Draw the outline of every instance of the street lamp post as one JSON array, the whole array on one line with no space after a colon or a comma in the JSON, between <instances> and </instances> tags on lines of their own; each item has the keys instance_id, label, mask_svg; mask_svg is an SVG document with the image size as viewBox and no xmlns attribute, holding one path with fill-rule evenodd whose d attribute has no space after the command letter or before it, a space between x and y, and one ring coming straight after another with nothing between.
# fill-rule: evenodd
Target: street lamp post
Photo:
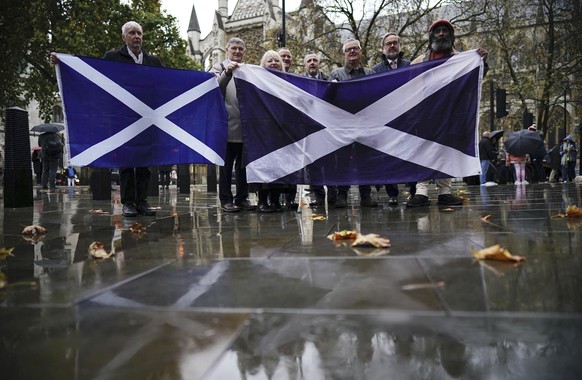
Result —
<instances>
[{"instance_id":1,"label":"street lamp post","mask_svg":"<svg viewBox=\"0 0 582 380\"><path fill-rule=\"evenodd\" d=\"M286 18L285 11L285 0L282 0L282 28L280 45L282 45L279 47L285 47L286 45L286 25L285 16Z\"/></svg>"},{"instance_id":2,"label":"street lamp post","mask_svg":"<svg viewBox=\"0 0 582 380\"><path fill-rule=\"evenodd\" d=\"M563 81L562 82L562 86L564 90L563 97L563 102L564 122L564 131L565 135L568 135L567 126L567 93L569 89L569 81L565 80Z\"/></svg>"}]
</instances>

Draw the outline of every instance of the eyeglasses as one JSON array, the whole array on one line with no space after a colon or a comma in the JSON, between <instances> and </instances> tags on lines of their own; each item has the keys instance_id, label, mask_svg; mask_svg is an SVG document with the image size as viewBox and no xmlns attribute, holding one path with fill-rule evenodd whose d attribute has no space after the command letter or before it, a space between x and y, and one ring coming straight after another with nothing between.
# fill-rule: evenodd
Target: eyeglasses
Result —
<instances>
[{"instance_id":1,"label":"eyeglasses","mask_svg":"<svg viewBox=\"0 0 582 380\"><path fill-rule=\"evenodd\" d=\"M343 51L346 53L353 52L357 52L361 50L361 48L356 46L354 47L347 48Z\"/></svg>"},{"instance_id":2,"label":"eyeglasses","mask_svg":"<svg viewBox=\"0 0 582 380\"><path fill-rule=\"evenodd\" d=\"M384 46L395 46L399 45L399 41L388 41L390 42L386 42L385 41Z\"/></svg>"}]
</instances>

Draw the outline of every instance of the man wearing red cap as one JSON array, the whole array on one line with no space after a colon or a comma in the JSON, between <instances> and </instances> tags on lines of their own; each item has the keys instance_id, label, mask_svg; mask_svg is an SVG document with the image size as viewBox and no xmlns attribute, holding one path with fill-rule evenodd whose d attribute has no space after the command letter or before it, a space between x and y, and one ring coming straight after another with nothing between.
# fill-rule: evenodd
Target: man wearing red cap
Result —
<instances>
[{"instance_id":1,"label":"man wearing red cap","mask_svg":"<svg viewBox=\"0 0 582 380\"><path fill-rule=\"evenodd\" d=\"M429 29L429 51L413 60L411 64L416 64L427 61L449 57L457 53L454 47L454 29L452 25L449 21L440 19L432 23ZM462 205L462 199L452 194L451 189L451 181L449 177L444 179L435 179L438 191L438 198L437 203L440 205L449 206ZM413 198L407 203L407 207L417 207L426 206L430 204L428 196L429 180L419 181L416 186L416 192ZM487 56L487 51L478 47L477 52L485 62ZM484 73L488 70L486 62Z\"/></svg>"}]
</instances>

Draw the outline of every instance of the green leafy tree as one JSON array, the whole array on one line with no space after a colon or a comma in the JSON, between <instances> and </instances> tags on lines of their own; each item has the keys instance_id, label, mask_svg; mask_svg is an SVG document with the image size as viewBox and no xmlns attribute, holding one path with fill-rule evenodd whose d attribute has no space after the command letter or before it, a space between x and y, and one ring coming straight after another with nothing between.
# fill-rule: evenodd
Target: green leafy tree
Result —
<instances>
[{"instance_id":1,"label":"green leafy tree","mask_svg":"<svg viewBox=\"0 0 582 380\"><path fill-rule=\"evenodd\" d=\"M557 112L563 114L562 104L564 90L563 85L567 83L570 88L579 87L582 62L582 52L579 35L582 31L580 21L575 18L576 12L580 16L580 5L573 2L566 2L559 0L544 0L540 1L528 0L493 0L489 9L488 18L483 27L489 31L488 42L492 58L492 77L496 79L498 86L506 87L511 96L513 110L513 124L521 128L521 116L524 110L534 111L537 127L546 133L554 126Z\"/></svg>"},{"instance_id":2,"label":"green leafy tree","mask_svg":"<svg viewBox=\"0 0 582 380\"><path fill-rule=\"evenodd\" d=\"M144 48L150 52L159 56L167 67L190 69L201 69L186 54L187 43L180 38L175 17L160 12L159 0L134 1L131 5L119 0L67 0L55 1L33 0L25 2L14 0L4 0L5 6L0 14L0 43L7 59L0 61L0 107L5 108L11 106L18 106L24 108L34 99L39 102L41 117L50 120L57 93L55 70L47 59L52 51L83 56L102 57L107 50L116 49L121 46L121 26L130 19L140 23L144 30Z\"/></svg>"}]
</instances>

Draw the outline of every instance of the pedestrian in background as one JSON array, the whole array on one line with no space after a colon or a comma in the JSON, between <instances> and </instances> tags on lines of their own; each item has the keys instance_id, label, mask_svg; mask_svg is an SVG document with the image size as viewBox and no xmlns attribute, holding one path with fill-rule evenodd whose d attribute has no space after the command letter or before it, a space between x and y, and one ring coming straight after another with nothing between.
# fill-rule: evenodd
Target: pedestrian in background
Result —
<instances>
[{"instance_id":1,"label":"pedestrian in background","mask_svg":"<svg viewBox=\"0 0 582 380\"><path fill-rule=\"evenodd\" d=\"M567 135L560 146L560 150L562 171L562 181L565 182L569 181L570 182L574 180L575 176L575 169L577 153L578 151L572 135Z\"/></svg>"},{"instance_id":2,"label":"pedestrian in background","mask_svg":"<svg viewBox=\"0 0 582 380\"><path fill-rule=\"evenodd\" d=\"M65 175L67 179L67 184L69 187L74 186L75 186L76 172L76 171L72 165L70 164L72 163L68 163L68 165L66 169L63 171L65 171Z\"/></svg>"},{"instance_id":3,"label":"pedestrian in background","mask_svg":"<svg viewBox=\"0 0 582 380\"><path fill-rule=\"evenodd\" d=\"M41 181L41 186L43 190L56 190L56 176L58 168L61 164L64 142L63 137L59 134L55 132L45 132L40 135L38 139L38 143L41 148L42 174Z\"/></svg>"}]
</instances>

